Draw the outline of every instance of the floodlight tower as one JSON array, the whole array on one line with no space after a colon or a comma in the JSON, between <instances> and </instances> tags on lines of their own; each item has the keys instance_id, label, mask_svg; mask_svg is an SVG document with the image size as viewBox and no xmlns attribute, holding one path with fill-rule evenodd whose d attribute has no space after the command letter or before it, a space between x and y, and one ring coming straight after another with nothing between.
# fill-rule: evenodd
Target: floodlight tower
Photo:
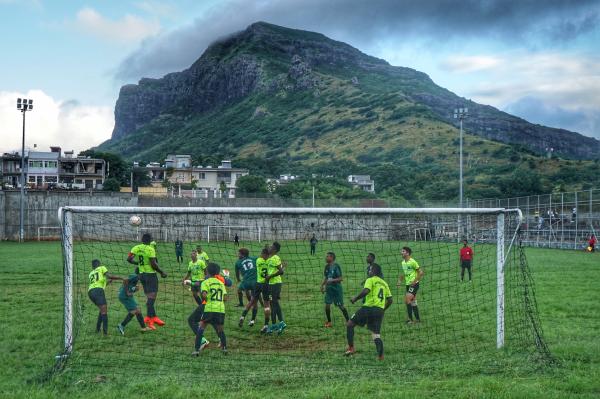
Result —
<instances>
[{"instance_id":1,"label":"floodlight tower","mask_svg":"<svg viewBox=\"0 0 600 399\"><path fill-rule=\"evenodd\" d=\"M33 108L33 99L25 99L17 98L17 109L22 112L23 118L22 142L21 161L21 174L20 181L21 185L20 190L20 226L19 241L24 243L24 216L25 176L24 169L25 171L25 157L24 153L25 141L25 116L27 111L31 111Z\"/></svg>"},{"instance_id":2,"label":"floodlight tower","mask_svg":"<svg viewBox=\"0 0 600 399\"><path fill-rule=\"evenodd\" d=\"M463 209L463 120L467 117L468 113L468 108L458 108L454 110L454 118L459 120L460 123L459 154L459 207Z\"/></svg>"}]
</instances>

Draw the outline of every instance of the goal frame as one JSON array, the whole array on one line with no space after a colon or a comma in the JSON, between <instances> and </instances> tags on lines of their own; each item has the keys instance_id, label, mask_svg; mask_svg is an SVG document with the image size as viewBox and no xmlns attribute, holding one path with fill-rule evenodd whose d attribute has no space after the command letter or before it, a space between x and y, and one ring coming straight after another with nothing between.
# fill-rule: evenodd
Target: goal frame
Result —
<instances>
[{"instance_id":1,"label":"goal frame","mask_svg":"<svg viewBox=\"0 0 600 399\"><path fill-rule=\"evenodd\" d=\"M395 215L433 215L437 214L462 216L467 215L496 215L496 269L497 273L496 318L496 346L498 350L504 347L505 339L505 319L504 312L505 304L504 281L505 249L505 214L517 214L518 227L523 219L521 209L493 208L299 208L255 207L136 207L68 206L59 208L58 216L62 229L63 268L64 280L64 301L63 328L64 332L63 351L57 358L65 359L72 353L74 336L73 321L73 213L115 213L128 214L132 213L153 214L239 214L318 215L380 215L384 214ZM514 241L511 240L508 252Z\"/></svg>"}]
</instances>

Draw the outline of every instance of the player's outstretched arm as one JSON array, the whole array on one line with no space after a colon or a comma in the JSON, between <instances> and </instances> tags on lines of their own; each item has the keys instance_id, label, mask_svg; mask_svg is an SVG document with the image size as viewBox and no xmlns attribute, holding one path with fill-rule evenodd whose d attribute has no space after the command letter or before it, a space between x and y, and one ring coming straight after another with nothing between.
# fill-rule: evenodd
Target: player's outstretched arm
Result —
<instances>
[{"instance_id":1,"label":"player's outstretched arm","mask_svg":"<svg viewBox=\"0 0 600 399\"><path fill-rule=\"evenodd\" d=\"M352 304L368 295L370 291L368 288L364 288L359 294L350 300Z\"/></svg>"}]
</instances>

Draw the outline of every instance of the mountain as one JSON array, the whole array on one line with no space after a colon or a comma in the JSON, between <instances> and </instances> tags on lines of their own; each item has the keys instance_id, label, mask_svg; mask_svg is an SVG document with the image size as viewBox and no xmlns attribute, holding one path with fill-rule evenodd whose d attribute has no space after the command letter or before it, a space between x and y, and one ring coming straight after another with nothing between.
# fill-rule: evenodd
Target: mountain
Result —
<instances>
[{"instance_id":1,"label":"mountain","mask_svg":"<svg viewBox=\"0 0 600 399\"><path fill-rule=\"evenodd\" d=\"M265 173L322 168L346 173L345 167L370 171L376 175L381 168L434 173L433 181L443 181L456 172L457 129L453 114L455 108L468 106L469 116L465 122L467 175L473 179L471 186L490 185L494 173L511 173L520 168L533 170L550 180L567 161L540 158L551 146L557 156L579 160L600 158L600 141L573 132L532 124L491 107L462 98L434 83L426 74L409 68L392 66L385 61L365 54L347 44L330 39L322 34L286 28L258 21L241 32L213 43L190 68L155 79L141 79L137 85L122 86L115 108L115 125L111 139L100 146L98 150L118 152L129 159L149 161L163 159L167 153L191 153L199 160L209 155L236 157L241 163L252 164L252 159L267 159L270 167L256 166ZM558 180L568 183L579 182L572 176L579 176L590 164L579 162L570 177L561 176Z\"/></svg>"}]
</instances>

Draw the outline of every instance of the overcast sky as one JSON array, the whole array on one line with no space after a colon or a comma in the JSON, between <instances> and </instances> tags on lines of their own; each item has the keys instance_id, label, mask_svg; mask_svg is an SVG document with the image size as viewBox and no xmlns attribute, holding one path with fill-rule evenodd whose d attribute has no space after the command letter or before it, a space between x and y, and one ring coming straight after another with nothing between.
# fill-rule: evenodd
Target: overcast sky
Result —
<instances>
[{"instance_id":1,"label":"overcast sky","mask_svg":"<svg viewBox=\"0 0 600 399\"><path fill-rule=\"evenodd\" d=\"M265 21L290 27L318 31L334 39L346 42L371 55L385 59L393 65L406 66L425 72L438 84L462 96L500 108L535 123L564 128L600 138L600 0L546 0L542 1L514 0L451 1L445 0L327 0L179 0L170 2L149 0L61 1L39 0L0 0L0 152L20 148L21 118L15 107L16 97L32 97L35 102L34 111L27 116L27 147L59 145L66 149L84 150L109 138L114 124L113 109L121 84L137 82L141 77L156 77L187 68L214 39L239 30L256 21Z\"/></svg>"}]
</instances>

